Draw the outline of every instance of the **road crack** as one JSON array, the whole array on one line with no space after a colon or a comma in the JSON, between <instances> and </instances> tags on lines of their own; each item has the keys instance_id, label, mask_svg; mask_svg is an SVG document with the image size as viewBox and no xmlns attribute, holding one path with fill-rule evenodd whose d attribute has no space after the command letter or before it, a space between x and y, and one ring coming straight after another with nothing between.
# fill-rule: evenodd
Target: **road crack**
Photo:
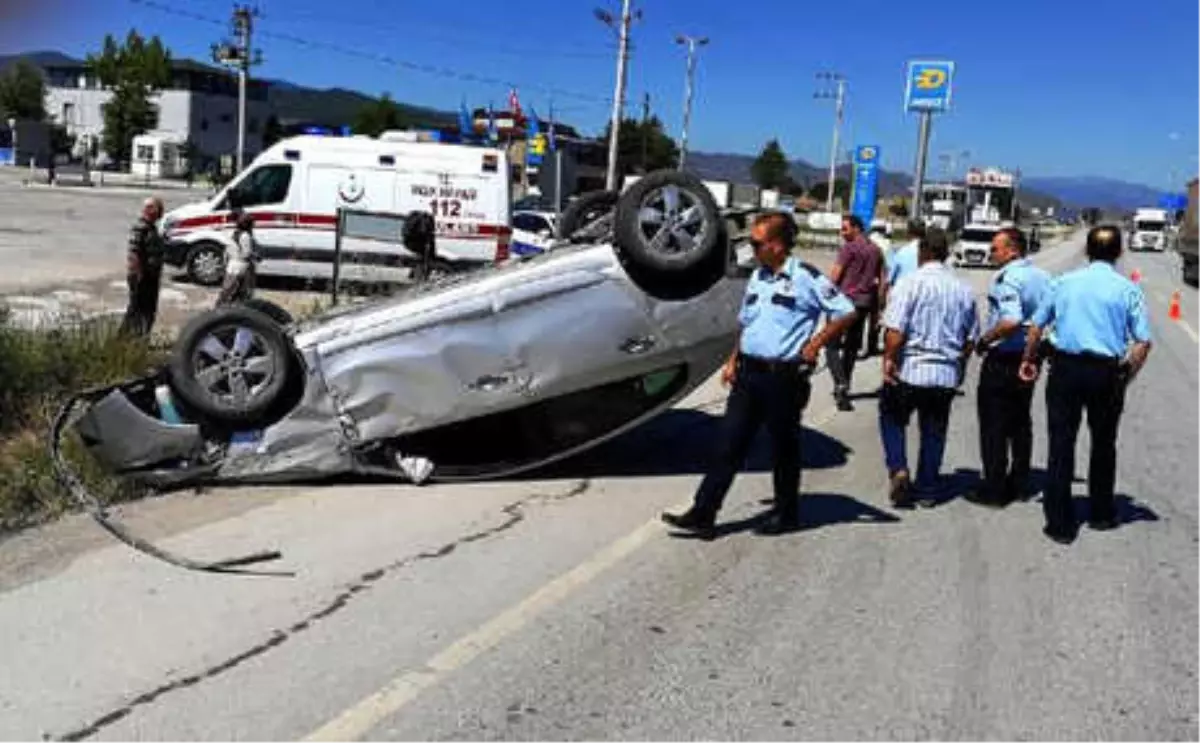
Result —
<instances>
[{"instance_id":1,"label":"road crack","mask_svg":"<svg viewBox=\"0 0 1200 743\"><path fill-rule=\"evenodd\" d=\"M502 507L500 512L505 517L499 523L466 534L436 548L404 557L379 568L365 572L320 608L284 629L273 629L268 639L200 672L163 684L132 699L123 705L102 715L87 725L62 735L58 740L77 741L86 739L127 717L139 708L152 704L165 695L177 690L194 686L228 671L251 659L261 656L345 608L355 597L367 592L381 579L420 562L440 559L453 553L461 547L494 537L513 528L526 519L528 507L564 501L586 493L591 488L591 480L584 478L563 492L529 494ZM51 736L43 735L43 740L50 740Z\"/></svg>"}]
</instances>

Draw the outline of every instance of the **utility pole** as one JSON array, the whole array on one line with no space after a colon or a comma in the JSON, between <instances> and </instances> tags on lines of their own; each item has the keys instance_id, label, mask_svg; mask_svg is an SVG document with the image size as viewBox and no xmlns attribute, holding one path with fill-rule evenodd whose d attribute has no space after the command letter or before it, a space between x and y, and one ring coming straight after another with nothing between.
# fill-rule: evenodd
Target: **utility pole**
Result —
<instances>
[{"instance_id":1,"label":"utility pole","mask_svg":"<svg viewBox=\"0 0 1200 743\"><path fill-rule=\"evenodd\" d=\"M843 120L846 80L844 76L836 72L821 72L816 75L818 80L836 84L836 90L831 92L828 88L814 92L814 99L835 99L835 121L833 131L830 160L830 164L826 204L826 212L832 212L840 127Z\"/></svg>"},{"instance_id":2,"label":"utility pole","mask_svg":"<svg viewBox=\"0 0 1200 743\"><path fill-rule=\"evenodd\" d=\"M687 142L693 93L693 88L695 65L695 54L697 46L703 46L709 43L709 37L693 37L685 35L677 35L676 44L686 45L688 49L685 85L685 98L683 123L681 135L679 170L683 171L685 163L687 150Z\"/></svg>"},{"instance_id":3,"label":"utility pole","mask_svg":"<svg viewBox=\"0 0 1200 743\"><path fill-rule=\"evenodd\" d=\"M641 18L641 11L632 12L630 0L622 0L622 9L619 24L609 11L602 9L596 9L593 14L603 23L617 32L619 43L614 97L610 125L610 136L606 185L608 191L617 191L617 174L619 133L627 78L627 66L629 46L629 32L634 17Z\"/></svg>"},{"instance_id":4,"label":"utility pole","mask_svg":"<svg viewBox=\"0 0 1200 743\"><path fill-rule=\"evenodd\" d=\"M648 124L650 112L650 94L646 92L643 99L641 150L641 167L643 175L648 172L648 143L649 139L648 128Z\"/></svg>"},{"instance_id":5,"label":"utility pole","mask_svg":"<svg viewBox=\"0 0 1200 743\"><path fill-rule=\"evenodd\" d=\"M246 123L246 92L250 65L262 64L261 53L255 52L252 56L252 48L251 44L253 19L260 17L259 11L243 5L235 5L232 17L233 41L227 41L213 47L213 57L215 61L229 68L236 69L238 74L238 123L236 161L236 171L241 172L244 166Z\"/></svg>"}]
</instances>

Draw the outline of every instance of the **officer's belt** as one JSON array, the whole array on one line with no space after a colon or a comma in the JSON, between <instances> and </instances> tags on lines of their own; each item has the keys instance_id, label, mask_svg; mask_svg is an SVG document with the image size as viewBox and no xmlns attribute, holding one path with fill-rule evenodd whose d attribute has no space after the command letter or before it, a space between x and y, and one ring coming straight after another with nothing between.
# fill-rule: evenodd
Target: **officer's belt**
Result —
<instances>
[{"instance_id":1,"label":"officer's belt","mask_svg":"<svg viewBox=\"0 0 1200 743\"><path fill-rule=\"evenodd\" d=\"M760 372L775 373L781 372L796 373L802 371L808 372L811 367L797 359L793 360L766 359L748 355L740 354L738 358L740 364L747 370Z\"/></svg>"},{"instance_id":2,"label":"officer's belt","mask_svg":"<svg viewBox=\"0 0 1200 743\"><path fill-rule=\"evenodd\" d=\"M1054 352L1054 359L1060 359L1100 366L1113 367L1118 367L1122 364L1122 359L1115 357L1088 351L1078 352L1069 352L1058 350Z\"/></svg>"}]
</instances>

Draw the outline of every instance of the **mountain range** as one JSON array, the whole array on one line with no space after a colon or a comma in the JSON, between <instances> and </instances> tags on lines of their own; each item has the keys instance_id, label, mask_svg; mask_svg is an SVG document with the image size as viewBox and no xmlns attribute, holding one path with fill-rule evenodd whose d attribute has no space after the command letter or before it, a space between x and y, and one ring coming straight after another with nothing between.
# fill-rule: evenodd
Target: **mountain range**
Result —
<instances>
[{"instance_id":1,"label":"mountain range","mask_svg":"<svg viewBox=\"0 0 1200 743\"><path fill-rule=\"evenodd\" d=\"M1047 177L1023 176L1018 199L1027 207L1044 208L1048 206L1081 208L1091 206L1122 211L1157 203L1161 191L1144 185L1108 178L1091 176L1071 177ZM268 99L277 117L284 121L301 121L335 126L351 122L360 108L376 99L357 91L344 88L313 88L282 80L264 80L268 85ZM689 168L705 178L749 183L753 155L726 153L688 152ZM413 126L455 126L457 113L429 107L397 102L405 119ZM0 74L22 57L40 67L79 64L83 61L56 51L35 51L16 55L0 55ZM879 195L884 198L909 193L913 179L907 173L880 171ZM798 183L809 185L824 181L827 168L795 159L791 163L791 175ZM180 60L181 64L201 66L223 74L229 74L224 70L190 60ZM852 171L848 163L837 168L837 178L848 179Z\"/></svg>"}]
</instances>

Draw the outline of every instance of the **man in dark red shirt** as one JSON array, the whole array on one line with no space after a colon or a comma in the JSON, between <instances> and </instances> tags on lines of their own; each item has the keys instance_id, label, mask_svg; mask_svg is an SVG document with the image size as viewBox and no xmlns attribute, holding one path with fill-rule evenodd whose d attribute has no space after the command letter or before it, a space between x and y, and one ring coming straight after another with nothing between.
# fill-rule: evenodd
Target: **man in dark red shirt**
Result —
<instances>
[{"instance_id":1,"label":"man in dark red shirt","mask_svg":"<svg viewBox=\"0 0 1200 743\"><path fill-rule=\"evenodd\" d=\"M862 346L866 321L883 285L885 264L881 250L865 236L863 222L853 214L843 216L841 234L844 241L830 273L830 279L854 304L856 312L855 320L841 337L829 343L826 348L827 363L834 382L834 397L839 409L845 411L853 410L849 397L854 366Z\"/></svg>"}]
</instances>

